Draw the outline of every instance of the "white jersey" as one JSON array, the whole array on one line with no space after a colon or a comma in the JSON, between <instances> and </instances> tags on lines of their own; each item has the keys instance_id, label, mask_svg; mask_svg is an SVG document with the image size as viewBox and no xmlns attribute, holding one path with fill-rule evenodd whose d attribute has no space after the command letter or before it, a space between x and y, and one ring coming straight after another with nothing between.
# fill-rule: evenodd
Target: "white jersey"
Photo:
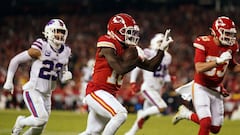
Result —
<instances>
[{"instance_id":1,"label":"white jersey","mask_svg":"<svg viewBox=\"0 0 240 135\"><path fill-rule=\"evenodd\" d=\"M52 90L56 87L56 83L58 78L61 74L61 72L66 65L68 64L69 58L71 54L71 50L68 46L64 45L61 46L58 52L53 49L48 42L40 38L33 42L32 46L30 47L37 49L41 52L41 55L39 59L35 59L32 64L30 74L30 80L23 86L23 90L32 89L36 89L41 92L44 93L51 93Z\"/></svg>"},{"instance_id":2,"label":"white jersey","mask_svg":"<svg viewBox=\"0 0 240 135\"><path fill-rule=\"evenodd\" d=\"M83 66L82 73L84 74L82 78L82 81L87 83L91 80L93 71L93 67L91 67L85 66L84 68Z\"/></svg>"},{"instance_id":3,"label":"white jersey","mask_svg":"<svg viewBox=\"0 0 240 135\"><path fill-rule=\"evenodd\" d=\"M138 76L139 71L142 71L143 75L143 82L141 87L141 91L144 90L154 90L159 91L163 86L165 82L170 82L171 80L168 70L168 68L170 64L172 59L171 55L167 52L165 50L165 54L163 58L161 63L155 72L151 72L146 70L143 70L139 68L138 67L134 69L131 73L130 80L130 82L136 82L137 74ZM156 51L152 49L147 48L145 49L144 50L144 54L146 55L147 59L149 59L153 58L156 54L157 53Z\"/></svg>"}]
</instances>

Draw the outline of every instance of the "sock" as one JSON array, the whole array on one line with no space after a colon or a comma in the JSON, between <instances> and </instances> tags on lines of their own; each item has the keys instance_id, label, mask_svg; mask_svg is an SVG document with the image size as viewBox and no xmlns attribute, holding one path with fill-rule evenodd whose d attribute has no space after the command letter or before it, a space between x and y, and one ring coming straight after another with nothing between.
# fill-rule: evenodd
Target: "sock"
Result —
<instances>
[{"instance_id":1,"label":"sock","mask_svg":"<svg viewBox=\"0 0 240 135\"><path fill-rule=\"evenodd\" d=\"M191 117L190 115L190 120L198 124L199 124L199 119L196 113L192 113Z\"/></svg>"},{"instance_id":2,"label":"sock","mask_svg":"<svg viewBox=\"0 0 240 135\"><path fill-rule=\"evenodd\" d=\"M209 135L210 131L211 123L211 118L210 117L206 117L200 120L200 127L198 135Z\"/></svg>"}]
</instances>

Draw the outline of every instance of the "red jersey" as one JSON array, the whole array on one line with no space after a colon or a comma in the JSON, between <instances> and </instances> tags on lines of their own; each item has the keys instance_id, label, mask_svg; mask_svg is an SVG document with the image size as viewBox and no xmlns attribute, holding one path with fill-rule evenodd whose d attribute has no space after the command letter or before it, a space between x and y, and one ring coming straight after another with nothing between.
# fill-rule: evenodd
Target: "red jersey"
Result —
<instances>
[{"instance_id":1,"label":"red jersey","mask_svg":"<svg viewBox=\"0 0 240 135\"><path fill-rule=\"evenodd\" d=\"M232 52L232 55L233 59L228 62L228 63L221 65L218 66L208 71L206 71L203 73L199 73L195 72L194 79L195 82L204 86L209 87L217 87L221 84L225 74L228 67L234 67L236 64L235 60L234 62L234 55L238 50L238 45L237 43L232 46L230 46L216 45L216 44L213 39L213 36L200 36L194 41L193 45L195 48L195 56L194 63L201 62L215 61L217 57L219 57L223 52L228 51L228 50Z\"/></svg>"},{"instance_id":2,"label":"red jersey","mask_svg":"<svg viewBox=\"0 0 240 135\"><path fill-rule=\"evenodd\" d=\"M106 58L103 56L100 57L99 54L101 48L105 47L109 47L114 49L116 53L116 55L120 56L123 54L124 50L122 46L119 41L116 40L107 35L102 35L98 40L97 45L97 49L95 58L96 62L94 68L93 76L92 77L92 81L89 82L87 86L86 93L87 94L97 90L103 90L107 91L112 94L115 95L116 93L119 89L122 84L122 82L123 76L118 74L112 69L108 63Z\"/></svg>"}]
</instances>

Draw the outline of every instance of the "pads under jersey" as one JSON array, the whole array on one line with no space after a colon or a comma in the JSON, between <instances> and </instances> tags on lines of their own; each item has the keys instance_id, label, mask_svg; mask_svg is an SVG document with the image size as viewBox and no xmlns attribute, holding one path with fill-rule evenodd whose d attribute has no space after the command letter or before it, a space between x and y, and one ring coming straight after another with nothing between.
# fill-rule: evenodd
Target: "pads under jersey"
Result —
<instances>
[{"instance_id":1,"label":"pads under jersey","mask_svg":"<svg viewBox=\"0 0 240 135\"><path fill-rule=\"evenodd\" d=\"M48 42L40 38L38 39L32 43L31 47L37 49L41 52L41 55L39 59L35 59L32 64L30 74L30 79L23 87L24 90L29 89L36 89L44 93L49 93L56 87L56 83L59 76L59 74L64 66L68 64L69 58L71 55L71 50L68 46L64 45L61 45L61 47L58 52L53 49Z\"/></svg>"},{"instance_id":2,"label":"pads under jersey","mask_svg":"<svg viewBox=\"0 0 240 135\"><path fill-rule=\"evenodd\" d=\"M236 64L236 62L234 60L234 55L238 50L238 45L237 43L232 46L227 46L219 45L218 47L214 41L213 36L201 36L197 38L196 38L193 44L193 45L195 48L195 56L194 63L201 62L215 61L217 57L219 57L223 52L228 51L233 52L231 53L233 58L233 59L228 62L228 63L221 65L220 65L210 70L203 73L199 73L195 72L194 79L195 82L204 86L209 87L218 87L222 81L226 72L227 68L230 67L230 68L235 66Z\"/></svg>"},{"instance_id":3,"label":"pads under jersey","mask_svg":"<svg viewBox=\"0 0 240 135\"><path fill-rule=\"evenodd\" d=\"M111 38L107 35L102 35L98 40L97 45L97 49L95 58L96 62L95 63L94 70L92 78L92 81L89 82L87 87L86 94L88 94L94 91L99 90L104 90L109 92L114 95L115 95L118 90L122 84L122 82L123 76L118 74L112 69L108 63L106 58L103 56L100 57L99 54L101 48L105 47L109 47L114 49L116 53L116 55L120 56L123 54L124 50L122 46L119 41L116 40Z\"/></svg>"}]
</instances>

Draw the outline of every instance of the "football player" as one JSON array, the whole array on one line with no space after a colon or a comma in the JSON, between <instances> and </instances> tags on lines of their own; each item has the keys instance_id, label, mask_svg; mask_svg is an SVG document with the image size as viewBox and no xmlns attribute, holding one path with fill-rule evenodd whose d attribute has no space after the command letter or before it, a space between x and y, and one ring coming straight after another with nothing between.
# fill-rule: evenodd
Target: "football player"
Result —
<instances>
[{"instance_id":1,"label":"football player","mask_svg":"<svg viewBox=\"0 0 240 135\"><path fill-rule=\"evenodd\" d=\"M211 30L211 35L197 37L192 45L195 47L195 60L194 58L195 65L195 69L194 82L190 83L189 82L189 86L193 85L192 90L192 97L193 103L196 113L194 113L188 109L184 106L180 106L178 113L173 117L173 124L177 123L183 119L189 119L194 122L200 125L198 133L200 135L209 135L210 132L215 134L219 132L221 128L224 118L224 114L223 97L227 95L224 88L222 86L222 81L226 73L227 68L231 69L234 72L240 72L240 65L235 61L234 57L236 52L238 52L238 44L236 40L236 28L234 23L229 17L221 16L216 19L213 23Z\"/></svg>"},{"instance_id":2,"label":"football player","mask_svg":"<svg viewBox=\"0 0 240 135\"><path fill-rule=\"evenodd\" d=\"M169 45L173 40L168 37L170 30L167 31L164 39L162 44L158 46L158 50L155 57L149 60L144 58L142 50L138 47L137 47L139 39L139 28L134 19L129 15L124 13L120 13L115 15L109 20L107 28L107 34L99 37L97 44L97 49L96 53L94 71L92 80L87 85L85 101L89 107L89 111L87 125L86 130L79 134L84 135L96 135L100 134L107 135L111 135L115 134L117 130L125 121L127 117L127 111L125 107L117 100L115 96L117 92L122 84L122 80L124 75L133 69L137 66L150 71L155 71L159 65L164 55L164 51ZM128 50L133 47L136 49L131 49L134 54L137 48L139 53L136 58L132 59L124 59L124 51Z\"/></svg>"},{"instance_id":3,"label":"football player","mask_svg":"<svg viewBox=\"0 0 240 135\"><path fill-rule=\"evenodd\" d=\"M82 72L83 76L81 78L81 82L80 93L79 97L80 101L79 105L80 105L82 110L80 111L86 112L87 110L87 104L86 106L84 102L83 101L83 100L86 94L86 90L87 84L92 78L93 68L94 68L95 60L91 58L92 59L89 59L86 65L86 67L85 65L82 69Z\"/></svg>"},{"instance_id":4,"label":"football player","mask_svg":"<svg viewBox=\"0 0 240 135\"><path fill-rule=\"evenodd\" d=\"M161 97L161 92L160 92L163 87L165 83L169 83L171 82L171 78L169 74L168 68L171 62L172 56L166 51L165 50L165 54L160 65L158 67L154 72L152 72L138 68L138 67L133 70L130 75L130 83L133 93L138 92L139 90L136 83L137 78L139 74L142 70L143 82L141 86L141 93L145 99L143 107L143 110L139 110L137 114L137 118L132 127L125 135L133 135L140 129L141 129L146 119L153 115L159 114L165 110L167 106L165 102ZM157 48L162 42L165 36L161 33L157 33L151 40L149 48L144 49L144 53L146 57L146 59L150 59L155 56L157 52Z\"/></svg>"},{"instance_id":5,"label":"football player","mask_svg":"<svg viewBox=\"0 0 240 135\"><path fill-rule=\"evenodd\" d=\"M14 88L13 81L14 75L19 65L20 64L28 61L32 61L31 69L30 74L30 79L23 87L24 92L23 93L25 103L29 110L31 115L27 117L23 116L18 116L16 120L15 124L12 130L12 135L19 135L22 129L26 126L31 127L23 135L37 135L41 134L44 128L48 121L50 115L51 109L51 94L55 87L58 79L64 83L71 79L72 79L72 73L68 69L68 64L71 53L71 49L65 44L66 39L68 35L68 31L65 24L62 20L58 19L51 19L46 25L43 33L46 39L39 38L34 41L29 49L20 53L11 59L8 69L6 81L3 88L12 92L13 92Z\"/></svg>"}]
</instances>

